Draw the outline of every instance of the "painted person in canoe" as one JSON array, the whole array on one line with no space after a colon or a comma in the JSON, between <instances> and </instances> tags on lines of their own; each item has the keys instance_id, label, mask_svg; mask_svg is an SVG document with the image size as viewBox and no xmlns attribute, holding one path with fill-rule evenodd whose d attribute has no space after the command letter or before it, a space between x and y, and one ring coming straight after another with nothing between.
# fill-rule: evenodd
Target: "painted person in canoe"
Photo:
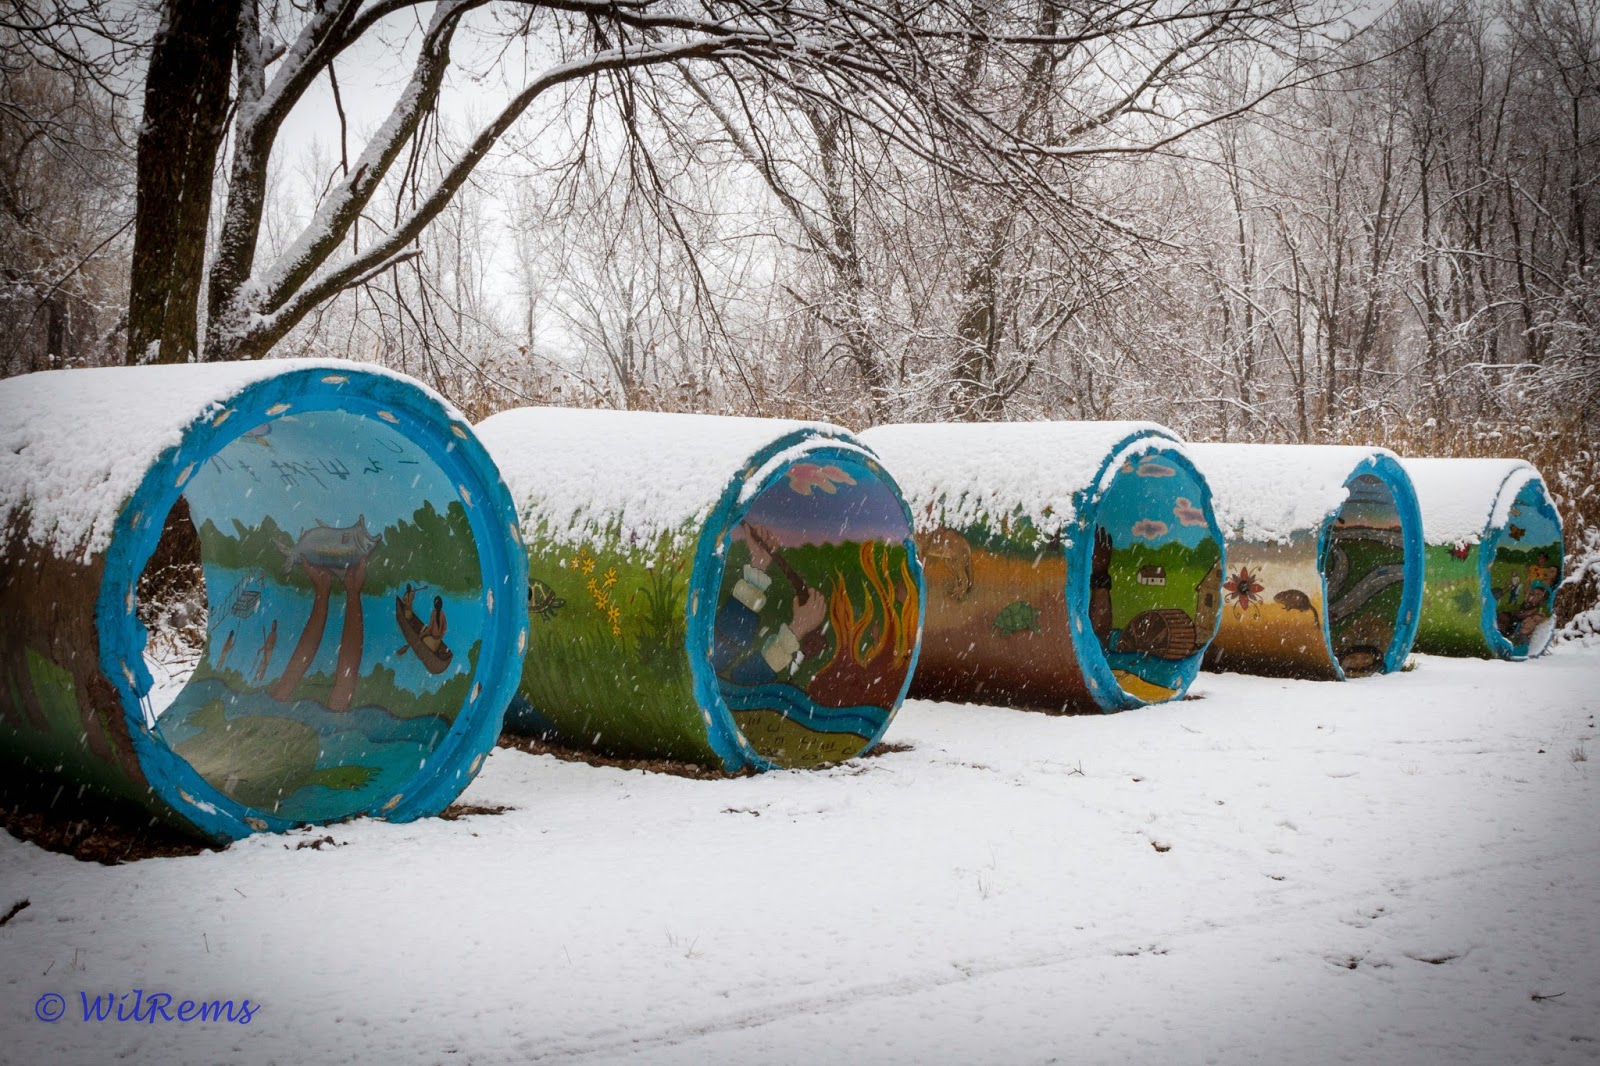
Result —
<instances>
[{"instance_id":1,"label":"painted person in canoe","mask_svg":"<svg viewBox=\"0 0 1600 1066\"><path fill-rule=\"evenodd\" d=\"M409 650L415 653L419 660L430 673L439 674L448 668L453 658L453 652L444 642L447 623L441 596L436 595L433 600L433 609L425 625L412 606L419 590L408 583L402 596L396 598L396 620L407 643L396 651L402 656Z\"/></svg>"}]
</instances>

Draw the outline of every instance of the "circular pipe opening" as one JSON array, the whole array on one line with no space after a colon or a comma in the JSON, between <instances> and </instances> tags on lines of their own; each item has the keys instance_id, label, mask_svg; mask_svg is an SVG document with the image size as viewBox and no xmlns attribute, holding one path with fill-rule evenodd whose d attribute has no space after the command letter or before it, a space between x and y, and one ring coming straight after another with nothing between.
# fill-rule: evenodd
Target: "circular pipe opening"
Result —
<instances>
[{"instance_id":1,"label":"circular pipe opening","mask_svg":"<svg viewBox=\"0 0 1600 1066\"><path fill-rule=\"evenodd\" d=\"M1390 483L1373 472L1356 473L1345 484L1348 495L1325 531L1319 565L1324 585L1325 620L1330 651L1345 677L1360 677L1393 669L1409 647L1416 609L1407 603L1409 578L1406 517Z\"/></svg>"},{"instance_id":2,"label":"circular pipe opening","mask_svg":"<svg viewBox=\"0 0 1600 1066\"><path fill-rule=\"evenodd\" d=\"M913 547L910 517L892 480L874 460L857 450L823 446L782 465L731 509L718 537L717 562L704 587L716 590L707 646L716 702L736 731L735 746L756 766L799 767L851 758L873 745L887 728L908 686L920 635L922 600L920 571Z\"/></svg>"},{"instance_id":3,"label":"circular pipe opening","mask_svg":"<svg viewBox=\"0 0 1600 1066\"><path fill-rule=\"evenodd\" d=\"M494 600L526 582L511 573L521 551L508 551L501 516L511 509L471 436L411 386L374 375L350 390L351 374L300 372L249 389L182 443L171 462L157 464L123 514L129 535L110 552L98 615L114 617L102 637L102 659L111 675L120 658L123 699L149 733L140 753L152 785L206 831L226 835L376 813L398 819L430 813L449 801L476 769L498 726L521 628ZM182 630L171 625L173 604L184 605L189 637L204 633L186 681L153 690L143 659L148 650ZM162 576L197 572L200 581L168 582L160 597ZM187 547L188 567L169 563Z\"/></svg>"},{"instance_id":4,"label":"circular pipe opening","mask_svg":"<svg viewBox=\"0 0 1600 1066\"><path fill-rule=\"evenodd\" d=\"M1504 658L1519 659L1542 654L1554 636L1554 599L1563 571L1563 537L1558 515L1541 480L1533 478L1522 484L1509 508L1505 525L1493 529L1480 550L1484 596L1484 633L1494 650Z\"/></svg>"},{"instance_id":5,"label":"circular pipe opening","mask_svg":"<svg viewBox=\"0 0 1600 1066\"><path fill-rule=\"evenodd\" d=\"M1077 555L1087 563L1086 602L1090 632L1079 638L1094 645L1079 652L1089 679L1104 705L1127 707L1170 699L1182 693L1193 680L1218 625L1222 577L1222 538L1211 511L1209 488L1187 458L1171 448L1156 446L1120 463L1109 486L1092 509L1093 541Z\"/></svg>"}]
</instances>

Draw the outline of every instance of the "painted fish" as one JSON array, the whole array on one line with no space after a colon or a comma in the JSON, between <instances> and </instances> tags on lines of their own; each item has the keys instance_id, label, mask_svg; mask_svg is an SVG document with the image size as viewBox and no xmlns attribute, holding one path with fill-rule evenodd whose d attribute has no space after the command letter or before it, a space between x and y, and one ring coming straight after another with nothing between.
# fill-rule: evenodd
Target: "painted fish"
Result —
<instances>
[{"instance_id":1,"label":"painted fish","mask_svg":"<svg viewBox=\"0 0 1600 1066\"><path fill-rule=\"evenodd\" d=\"M343 527L330 527L318 519L315 527L303 531L297 543L291 546L285 541L280 541L277 546L286 556L284 573L288 574L297 563L336 570L343 570L368 557L382 544L382 535L368 533L363 514L354 525Z\"/></svg>"}]
</instances>

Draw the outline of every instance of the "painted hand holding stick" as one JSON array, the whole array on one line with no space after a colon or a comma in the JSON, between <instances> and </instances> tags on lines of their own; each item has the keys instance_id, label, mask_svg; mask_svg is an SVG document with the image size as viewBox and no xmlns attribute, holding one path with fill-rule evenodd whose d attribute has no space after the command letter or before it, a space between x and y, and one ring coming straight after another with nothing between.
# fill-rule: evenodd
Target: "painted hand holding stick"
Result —
<instances>
[{"instance_id":1,"label":"painted hand holding stick","mask_svg":"<svg viewBox=\"0 0 1600 1066\"><path fill-rule=\"evenodd\" d=\"M730 662L719 664L722 677L742 683L758 683L761 663L765 663L767 675L781 675L800 662L819 653L825 642L819 631L826 617L827 604L825 595L811 588L775 547L771 534L749 522L743 525L751 560L734 586L733 599L746 610L735 617L718 618L728 643L743 646L744 651ZM784 575L794 593L790 621L778 625L776 634L762 643L756 656L755 639L764 631L759 616L766 605L772 578L767 569L775 567Z\"/></svg>"}]
</instances>

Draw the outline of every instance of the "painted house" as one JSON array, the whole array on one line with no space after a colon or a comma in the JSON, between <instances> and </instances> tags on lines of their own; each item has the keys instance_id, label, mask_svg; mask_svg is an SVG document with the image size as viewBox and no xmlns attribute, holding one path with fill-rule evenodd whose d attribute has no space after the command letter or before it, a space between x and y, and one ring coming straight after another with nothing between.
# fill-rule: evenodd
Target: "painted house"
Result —
<instances>
[{"instance_id":1,"label":"painted house","mask_svg":"<svg viewBox=\"0 0 1600 1066\"><path fill-rule=\"evenodd\" d=\"M1166 582L1166 574L1163 566L1157 565L1149 565L1140 569L1137 576L1138 584L1150 586L1164 586Z\"/></svg>"}]
</instances>

